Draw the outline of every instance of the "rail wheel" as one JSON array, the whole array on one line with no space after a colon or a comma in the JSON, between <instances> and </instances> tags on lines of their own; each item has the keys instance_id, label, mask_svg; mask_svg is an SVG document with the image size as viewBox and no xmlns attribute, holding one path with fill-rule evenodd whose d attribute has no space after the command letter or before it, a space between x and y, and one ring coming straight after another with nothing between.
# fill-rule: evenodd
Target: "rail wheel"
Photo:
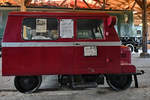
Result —
<instances>
[{"instance_id":1,"label":"rail wheel","mask_svg":"<svg viewBox=\"0 0 150 100\"><path fill-rule=\"evenodd\" d=\"M31 93L36 91L40 86L42 81L42 77L40 76L16 76L14 80L14 83L17 90L23 93Z\"/></svg>"},{"instance_id":2,"label":"rail wheel","mask_svg":"<svg viewBox=\"0 0 150 100\"><path fill-rule=\"evenodd\" d=\"M106 78L108 84L112 89L117 91L122 90L124 90L130 87L132 82L132 75L116 75L112 74L114 75L110 74L112 75L107 75Z\"/></svg>"}]
</instances>

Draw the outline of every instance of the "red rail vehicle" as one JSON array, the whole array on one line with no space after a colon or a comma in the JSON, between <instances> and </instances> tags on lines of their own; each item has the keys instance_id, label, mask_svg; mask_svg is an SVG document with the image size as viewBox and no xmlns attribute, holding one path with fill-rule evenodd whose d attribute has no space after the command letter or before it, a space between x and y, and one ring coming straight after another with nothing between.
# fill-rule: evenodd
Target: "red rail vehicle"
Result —
<instances>
[{"instance_id":1,"label":"red rail vehicle","mask_svg":"<svg viewBox=\"0 0 150 100\"><path fill-rule=\"evenodd\" d=\"M126 89L131 86L132 78L133 76L135 81L135 86L138 87L137 76L138 74L142 74L142 71L138 72L137 71L135 66L131 64L131 57L129 49L126 47L121 45L119 38L115 30L114 26L116 22L116 18L105 13L95 12L89 12L70 11L66 12L12 12L8 15L8 19L2 43L2 76L16 76L14 80L15 87L22 93L32 93L38 89L42 81L41 75L58 75L58 81L60 84L60 86L66 85L74 89L78 88L95 87L100 84L104 84L104 78L110 87L115 90L122 90Z\"/></svg>"}]
</instances>

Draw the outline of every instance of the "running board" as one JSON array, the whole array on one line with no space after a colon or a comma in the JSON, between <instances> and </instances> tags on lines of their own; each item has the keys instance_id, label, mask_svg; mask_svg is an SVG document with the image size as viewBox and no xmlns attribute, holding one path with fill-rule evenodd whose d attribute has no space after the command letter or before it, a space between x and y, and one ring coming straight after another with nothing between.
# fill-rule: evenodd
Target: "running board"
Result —
<instances>
[{"instance_id":1,"label":"running board","mask_svg":"<svg viewBox=\"0 0 150 100\"><path fill-rule=\"evenodd\" d=\"M87 83L77 84L73 83L72 86L73 89L82 88L95 88L99 85L95 82L89 82L91 83Z\"/></svg>"}]
</instances>

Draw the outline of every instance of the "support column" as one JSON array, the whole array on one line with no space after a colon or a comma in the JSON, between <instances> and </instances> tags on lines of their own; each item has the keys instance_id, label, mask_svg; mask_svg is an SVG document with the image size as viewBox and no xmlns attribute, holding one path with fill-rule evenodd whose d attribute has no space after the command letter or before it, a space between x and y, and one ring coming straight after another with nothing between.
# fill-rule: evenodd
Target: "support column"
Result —
<instances>
[{"instance_id":1,"label":"support column","mask_svg":"<svg viewBox=\"0 0 150 100\"><path fill-rule=\"evenodd\" d=\"M73 11L74 10L77 8L77 0L75 0L74 3Z\"/></svg>"},{"instance_id":2,"label":"support column","mask_svg":"<svg viewBox=\"0 0 150 100\"><path fill-rule=\"evenodd\" d=\"M106 0L103 0L103 4L102 9L104 9L105 11Z\"/></svg>"},{"instance_id":3,"label":"support column","mask_svg":"<svg viewBox=\"0 0 150 100\"><path fill-rule=\"evenodd\" d=\"M25 0L20 0L20 4L21 10L19 11L25 12L26 11Z\"/></svg>"},{"instance_id":4,"label":"support column","mask_svg":"<svg viewBox=\"0 0 150 100\"><path fill-rule=\"evenodd\" d=\"M146 12L147 6L147 0L142 0L142 9L143 7L142 12L142 38L143 36L142 45L142 54L141 52L140 57L147 58L145 57L150 57L150 56L147 52L147 31L148 33L147 26L147 16Z\"/></svg>"}]
</instances>

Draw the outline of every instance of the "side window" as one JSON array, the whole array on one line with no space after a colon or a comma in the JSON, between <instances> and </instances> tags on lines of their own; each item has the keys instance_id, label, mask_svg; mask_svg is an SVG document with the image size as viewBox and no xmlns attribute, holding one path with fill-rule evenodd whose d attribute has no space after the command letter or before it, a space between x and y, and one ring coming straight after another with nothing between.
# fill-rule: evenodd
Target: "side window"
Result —
<instances>
[{"instance_id":1,"label":"side window","mask_svg":"<svg viewBox=\"0 0 150 100\"><path fill-rule=\"evenodd\" d=\"M103 28L104 30L103 25L103 20L97 19L78 19L77 22L77 38L80 39L103 39L104 37L103 31L104 33Z\"/></svg>"},{"instance_id":2,"label":"side window","mask_svg":"<svg viewBox=\"0 0 150 100\"><path fill-rule=\"evenodd\" d=\"M57 40L59 38L58 29L58 23L57 19L51 18L26 18L23 20L23 24L22 26L23 30L22 34L23 32L23 38L26 40Z\"/></svg>"}]
</instances>

